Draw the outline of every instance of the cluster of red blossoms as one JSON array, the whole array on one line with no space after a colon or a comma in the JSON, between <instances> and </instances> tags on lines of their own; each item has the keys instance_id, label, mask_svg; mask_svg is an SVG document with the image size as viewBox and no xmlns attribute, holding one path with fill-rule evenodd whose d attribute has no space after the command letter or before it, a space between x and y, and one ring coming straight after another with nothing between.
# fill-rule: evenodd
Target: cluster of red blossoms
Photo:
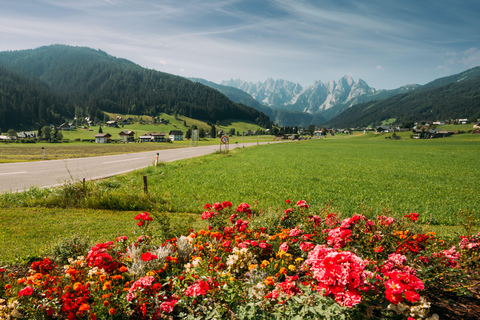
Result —
<instances>
[{"instance_id":1,"label":"cluster of red blossoms","mask_svg":"<svg viewBox=\"0 0 480 320\"><path fill-rule=\"evenodd\" d=\"M146 212L143 212L143 213L136 215L134 219L140 221L136 224L139 226L143 226L147 221L153 221L153 219L154 218L150 217L150 214Z\"/></svg>"},{"instance_id":2,"label":"cluster of red blossoms","mask_svg":"<svg viewBox=\"0 0 480 320\"><path fill-rule=\"evenodd\" d=\"M405 218L409 218L413 221L417 221L419 216L419 214L414 212L407 215L404 215Z\"/></svg>"}]
</instances>

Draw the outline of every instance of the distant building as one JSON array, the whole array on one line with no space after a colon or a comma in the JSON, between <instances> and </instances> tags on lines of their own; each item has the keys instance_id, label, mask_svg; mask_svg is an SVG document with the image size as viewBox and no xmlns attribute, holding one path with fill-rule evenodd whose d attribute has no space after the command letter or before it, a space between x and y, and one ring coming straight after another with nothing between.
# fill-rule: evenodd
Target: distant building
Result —
<instances>
[{"instance_id":1,"label":"distant building","mask_svg":"<svg viewBox=\"0 0 480 320\"><path fill-rule=\"evenodd\" d=\"M95 135L95 142L98 143L110 143L111 141L111 135L107 133L100 133Z\"/></svg>"},{"instance_id":2,"label":"distant building","mask_svg":"<svg viewBox=\"0 0 480 320\"><path fill-rule=\"evenodd\" d=\"M117 122L112 120L113 121L107 121L106 123L108 127L118 127L117 124Z\"/></svg>"},{"instance_id":3,"label":"distant building","mask_svg":"<svg viewBox=\"0 0 480 320\"><path fill-rule=\"evenodd\" d=\"M173 130L169 132L169 139L172 141L183 141L183 132L180 130Z\"/></svg>"},{"instance_id":4,"label":"distant building","mask_svg":"<svg viewBox=\"0 0 480 320\"><path fill-rule=\"evenodd\" d=\"M147 133L139 137L139 141L142 142L165 142L166 140L165 135L166 137L166 134L162 132L160 133L151 132L153 133Z\"/></svg>"},{"instance_id":5,"label":"distant building","mask_svg":"<svg viewBox=\"0 0 480 320\"><path fill-rule=\"evenodd\" d=\"M126 130L119 133L120 139L120 141L125 142L133 142L134 140L134 132L132 131L128 131Z\"/></svg>"}]
</instances>

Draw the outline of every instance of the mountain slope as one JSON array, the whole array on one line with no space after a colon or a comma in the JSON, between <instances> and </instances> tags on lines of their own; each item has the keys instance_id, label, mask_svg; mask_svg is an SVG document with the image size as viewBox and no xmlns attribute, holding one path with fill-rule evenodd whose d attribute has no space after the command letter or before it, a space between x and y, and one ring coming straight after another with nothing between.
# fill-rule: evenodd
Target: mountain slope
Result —
<instances>
[{"instance_id":1,"label":"mountain slope","mask_svg":"<svg viewBox=\"0 0 480 320\"><path fill-rule=\"evenodd\" d=\"M438 120L442 120L459 118L480 117L480 77L435 87L427 87L418 89L412 92L402 93L386 99L355 105L343 112L343 113L327 122L327 125L331 127L339 127L368 126L374 124L379 124L384 120L395 118L397 123L405 121Z\"/></svg>"},{"instance_id":2,"label":"mountain slope","mask_svg":"<svg viewBox=\"0 0 480 320\"><path fill-rule=\"evenodd\" d=\"M272 124L265 114L247 106L234 103L217 91L198 83L193 83L185 78L143 68L127 60L113 57L103 52L87 48L83 48L60 45L53 45L30 50L7 52L0 52L0 64L25 77L40 79L55 93L62 97L66 104L87 108L97 107L105 111L126 114L145 114L154 115L162 112L183 114L189 117L212 122L225 119L236 119L255 122L263 127Z\"/></svg>"},{"instance_id":3,"label":"mountain slope","mask_svg":"<svg viewBox=\"0 0 480 320\"><path fill-rule=\"evenodd\" d=\"M22 129L31 128L38 123L38 119L42 119L43 123L58 122L62 121L61 113L73 117L73 109L63 108L63 100L51 92L51 91L45 84L38 80L25 78L9 70L4 67L0 66L0 127L4 132L11 128L17 128Z\"/></svg>"}]
</instances>

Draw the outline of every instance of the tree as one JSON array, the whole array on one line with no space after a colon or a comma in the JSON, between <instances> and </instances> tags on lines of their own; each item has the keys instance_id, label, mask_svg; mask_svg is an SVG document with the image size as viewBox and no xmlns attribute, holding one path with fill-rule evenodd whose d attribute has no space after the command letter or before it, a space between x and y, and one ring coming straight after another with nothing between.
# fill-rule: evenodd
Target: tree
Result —
<instances>
[{"instance_id":1,"label":"tree","mask_svg":"<svg viewBox=\"0 0 480 320\"><path fill-rule=\"evenodd\" d=\"M203 139L204 137L205 139L206 133L204 129L205 128L201 128L199 131L199 138Z\"/></svg>"},{"instance_id":2,"label":"tree","mask_svg":"<svg viewBox=\"0 0 480 320\"><path fill-rule=\"evenodd\" d=\"M308 127L307 131L308 131L311 136L313 136L315 131L315 126L314 124L310 124Z\"/></svg>"},{"instance_id":3,"label":"tree","mask_svg":"<svg viewBox=\"0 0 480 320\"><path fill-rule=\"evenodd\" d=\"M185 134L185 138L187 139L190 139L192 134L192 131L190 127L189 130L188 128Z\"/></svg>"},{"instance_id":4,"label":"tree","mask_svg":"<svg viewBox=\"0 0 480 320\"><path fill-rule=\"evenodd\" d=\"M211 128L210 129L210 137L212 138L216 138L217 132L216 134L216 129L215 125L212 124Z\"/></svg>"},{"instance_id":5,"label":"tree","mask_svg":"<svg viewBox=\"0 0 480 320\"><path fill-rule=\"evenodd\" d=\"M42 140L45 140L50 141L51 137L51 131L52 131L50 127L48 126L43 126L41 132L41 136Z\"/></svg>"},{"instance_id":6,"label":"tree","mask_svg":"<svg viewBox=\"0 0 480 320\"><path fill-rule=\"evenodd\" d=\"M187 126L187 124L185 119L183 123L186 128Z\"/></svg>"},{"instance_id":7,"label":"tree","mask_svg":"<svg viewBox=\"0 0 480 320\"><path fill-rule=\"evenodd\" d=\"M230 135L228 136L232 136L235 135L235 130L236 129L232 128L230 129L228 134Z\"/></svg>"},{"instance_id":8,"label":"tree","mask_svg":"<svg viewBox=\"0 0 480 320\"><path fill-rule=\"evenodd\" d=\"M103 133L103 130L101 126L99 126L99 130L98 133Z\"/></svg>"},{"instance_id":9,"label":"tree","mask_svg":"<svg viewBox=\"0 0 480 320\"><path fill-rule=\"evenodd\" d=\"M9 129L7 132L7 136L13 139L13 138L17 138L17 132L13 129Z\"/></svg>"},{"instance_id":10,"label":"tree","mask_svg":"<svg viewBox=\"0 0 480 320\"><path fill-rule=\"evenodd\" d=\"M58 142L58 140L63 140L63 133L60 131L59 130L56 134L55 138Z\"/></svg>"}]
</instances>

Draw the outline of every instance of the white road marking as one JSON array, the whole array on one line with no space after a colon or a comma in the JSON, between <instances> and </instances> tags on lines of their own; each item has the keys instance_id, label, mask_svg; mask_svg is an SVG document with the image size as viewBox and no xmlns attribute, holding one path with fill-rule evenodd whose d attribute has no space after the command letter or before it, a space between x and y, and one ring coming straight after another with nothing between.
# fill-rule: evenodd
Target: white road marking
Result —
<instances>
[{"instance_id":1,"label":"white road marking","mask_svg":"<svg viewBox=\"0 0 480 320\"><path fill-rule=\"evenodd\" d=\"M26 174L27 172L28 171L24 171L20 172L16 172L4 173L0 173L0 175L4 175L19 174Z\"/></svg>"},{"instance_id":2,"label":"white road marking","mask_svg":"<svg viewBox=\"0 0 480 320\"><path fill-rule=\"evenodd\" d=\"M142 157L140 158L135 158L131 159L119 160L115 161L103 162L103 164L108 164L121 162L132 161L137 160L144 159L147 157Z\"/></svg>"}]
</instances>

